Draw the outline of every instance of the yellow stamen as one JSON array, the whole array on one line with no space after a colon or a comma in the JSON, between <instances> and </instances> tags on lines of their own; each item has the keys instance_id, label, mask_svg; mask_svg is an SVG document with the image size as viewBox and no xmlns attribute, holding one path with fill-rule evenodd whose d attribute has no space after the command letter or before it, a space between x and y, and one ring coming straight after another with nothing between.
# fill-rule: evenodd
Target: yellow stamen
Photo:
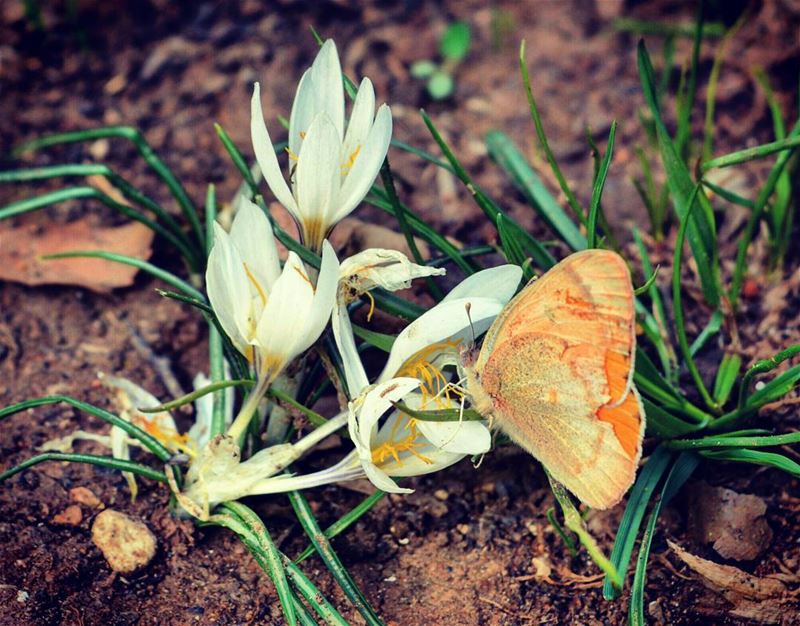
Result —
<instances>
[{"instance_id":1,"label":"yellow stamen","mask_svg":"<svg viewBox=\"0 0 800 626\"><path fill-rule=\"evenodd\" d=\"M366 291L365 294L368 298L370 302L370 306L369 310L367 314L366 320L369 324L374 313L375 307L376 306L375 299L369 291Z\"/></svg>"},{"instance_id":2,"label":"yellow stamen","mask_svg":"<svg viewBox=\"0 0 800 626\"><path fill-rule=\"evenodd\" d=\"M306 136L306 132L305 131L301 131L300 130L299 135L302 141Z\"/></svg>"},{"instance_id":3,"label":"yellow stamen","mask_svg":"<svg viewBox=\"0 0 800 626\"><path fill-rule=\"evenodd\" d=\"M266 306L267 300L267 295L265 291L259 282L249 268L246 263L243 263L244 268L247 276L255 288L261 300L262 306Z\"/></svg>"},{"instance_id":4,"label":"yellow stamen","mask_svg":"<svg viewBox=\"0 0 800 626\"><path fill-rule=\"evenodd\" d=\"M286 148L285 146L285 151L286 151L290 160L295 162L299 161L299 156L294 152L287 146Z\"/></svg>"},{"instance_id":5,"label":"yellow stamen","mask_svg":"<svg viewBox=\"0 0 800 626\"><path fill-rule=\"evenodd\" d=\"M347 174L350 170L354 164L355 160L361 149L360 143L348 157L347 161L341 167L343 176Z\"/></svg>"},{"instance_id":6,"label":"yellow stamen","mask_svg":"<svg viewBox=\"0 0 800 626\"><path fill-rule=\"evenodd\" d=\"M171 450L178 451L186 454L193 458L196 456L197 452L193 441L189 438L188 434L179 434L176 430L169 428L161 428L155 421L137 416L133 416L132 422L144 430L159 441L166 447Z\"/></svg>"},{"instance_id":7,"label":"yellow stamen","mask_svg":"<svg viewBox=\"0 0 800 626\"><path fill-rule=\"evenodd\" d=\"M422 383L420 389L422 396L422 404L421 408L425 409L429 404L434 403L435 408L444 409L452 408L455 398L463 398L465 392L459 386L450 382L440 368L431 362L439 353L447 351L458 351L461 342L453 340L448 340L429 345L418 352L408 359L398 371L397 376L407 376L419 379Z\"/></svg>"},{"instance_id":8,"label":"yellow stamen","mask_svg":"<svg viewBox=\"0 0 800 626\"><path fill-rule=\"evenodd\" d=\"M416 441L420 435L413 420L408 420L405 428L409 431L407 435L401 439L396 440L396 432L401 420L396 420L389 437L384 443L372 450L372 461L377 465L381 465L391 457L398 465L402 465L401 454L407 453L419 459L427 464L432 464L433 460L419 453L416 449L425 445L425 443Z\"/></svg>"}]
</instances>

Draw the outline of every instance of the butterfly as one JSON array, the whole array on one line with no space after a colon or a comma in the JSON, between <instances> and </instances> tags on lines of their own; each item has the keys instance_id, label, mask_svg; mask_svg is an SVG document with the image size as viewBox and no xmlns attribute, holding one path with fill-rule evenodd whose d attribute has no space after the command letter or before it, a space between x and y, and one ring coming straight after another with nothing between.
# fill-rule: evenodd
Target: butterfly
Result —
<instances>
[{"instance_id":1,"label":"butterfly","mask_svg":"<svg viewBox=\"0 0 800 626\"><path fill-rule=\"evenodd\" d=\"M528 285L505 306L488 331L478 354L463 355L467 391L474 408L540 461L551 475L591 508L605 509L617 504L634 481L641 452L646 417L633 378L636 339L633 290L627 265L617 253L593 248L570 255Z\"/></svg>"}]
</instances>

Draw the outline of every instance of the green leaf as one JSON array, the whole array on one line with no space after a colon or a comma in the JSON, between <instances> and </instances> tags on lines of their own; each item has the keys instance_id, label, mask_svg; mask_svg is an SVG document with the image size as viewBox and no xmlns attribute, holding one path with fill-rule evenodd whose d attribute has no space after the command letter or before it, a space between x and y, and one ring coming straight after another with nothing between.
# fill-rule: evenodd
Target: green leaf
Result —
<instances>
[{"instance_id":1,"label":"green leaf","mask_svg":"<svg viewBox=\"0 0 800 626\"><path fill-rule=\"evenodd\" d=\"M383 626L382 622L352 578L348 571L343 565L319 526L304 496L299 492L295 491L288 494L292 506L303 528L320 557L345 594L362 616L369 626Z\"/></svg>"},{"instance_id":2,"label":"green leaf","mask_svg":"<svg viewBox=\"0 0 800 626\"><path fill-rule=\"evenodd\" d=\"M717 372L713 393L717 403L722 406L726 403L734 386L742 365L742 358L737 354L725 354Z\"/></svg>"},{"instance_id":3,"label":"green leaf","mask_svg":"<svg viewBox=\"0 0 800 626\"><path fill-rule=\"evenodd\" d=\"M610 164L613 154L613 149L617 125L616 121L612 121L607 144L606 153L600 165L592 193L587 228L588 237L587 242L587 247L592 248L596 247L598 216L604 186Z\"/></svg>"},{"instance_id":4,"label":"green leaf","mask_svg":"<svg viewBox=\"0 0 800 626\"><path fill-rule=\"evenodd\" d=\"M350 511L328 527L324 532L325 537L330 540L345 531L376 505L387 493L379 490L366 498ZM300 563L314 553L314 546L310 545L295 559L295 563Z\"/></svg>"},{"instance_id":5,"label":"green leaf","mask_svg":"<svg viewBox=\"0 0 800 626\"><path fill-rule=\"evenodd\" d=\"M756 391L747 399L746 404L747 408L759 408L764 405L777 400L786 395L793 390L800 380L800 365L796 365L766 384L760 389Z\"/></svg>"},{"instance_id":6,"label":"green leaf","mask_svg":"<svg viewBox=\"0 0 800 626\"><path fill-rule=\"evenodd\" d=\"M711 169L728 167L754 160L763 158L777 152L792 151L800 146L800 136L791 136L784 139L741 150L706 161L702 165L702 170L704 173Z\"/></svg>"},{"instance_id":7,"label":"green leaf","mask_svg":"<svg viewBox=\"0 0 800 626\"><path fill-rule=\"evenodd\" d=\"M454 80L450 74L442 70L438 70L430 76L427 82L426 87L429 94L434 100L441 100L450 96L454 90Z\"/></svg>"},{"instance_id":8,"label":"green leaf","mask_svg":"<svg viewBox=\"0 0 800 626\"><path fill-rule=\"evenodd\" d=\"M353 330L354 334L371 345L389 354L396 338L396 337L392 335L372 331L355 324L353 324Z\"/></svg>"},{"instance_id":9,"label":"green leaf","mask_svg":"<svg viewBox=\"0 0 800 626\"><path fill-rule=\"evenodd\" d=\"M23 143L12 152L14 156L59 144L80 142L106 138L121 138L132 142L145 161L169 189L191 226L200 248L204 248L204 233L199 219L198 212L183 186L174 174L155 152L138 129L126 126L111 126L100 128L49 135Z\"/></svg>"},{"instance_id":10,"label":"green leaf","mask_svg":"<svg viewBox=\"0 0 800 626\"><path fill-rule=\"evenodd\" d=\"M656 97L652 64L643 41L640 41L638 49L639 70L644 94L655 122L659 147L676 213L682 221L690 217L687 234L696 263L706 301L715 309L719 306L721 293L716 236L713 213L710 203L702 191L694 192L695 186L666 129ZM696 194L700 210L691 214L689 200Z\"/></svg>"},{"instance_id":11,"label":"green leaf","mask_svg":"<svg viewBox=\"0 0 800 626\"><path fill-rule=\"evenodd\" d=\"M693 358L703 348L710 339L720 331L725 316L718 310L714 312L706 325L691 344L689 351Z\"/></svg>"},{"instance_id":12,"label":"green leaf","mask_svg":"<svg viewBox=\"0 0 800 626\"><path fill-rule=\"evenodd\" d=\"M66 395L52 395L28 400L10 405L0 410L0 420L16 413L41 406L64 403L87 413L123 430L131 437L137 440L161 461L166 462L172 458L172 454L159 440L130 422L108 411Z\"/></svg>"},{"instance_id":13,"label":"green leaf","mask_svg":"<svg viewBox=\"0 0 800 626\"><path fill-rule=\"evenodd\" d=\"M747 463L776 468L793 476L800 477L800 464L781 454L745 449L726 449L724 450L698 450L699 454L709 459L721 461L725 461Z\"/></svg>"},{"instance_id":14,"label":"green leaf","mask_svg":"<svg viewBox=\"0 0 800 626\"><path fill-rule=\"evenodd\" d=\"M743 378L740 388L740 392L738 405L740 408L744 406L749 392L750 383L755 376L761 374L771 371L784 361L800 354L800 344L796 344L781 351L771 358L758 361L748 369Z\"/></svg>"},{"instance_id":15,"label":"green leaf","mask_svg":"<svg viewBox=\"0 0 800 626\"><path fill-rule=\"evenodd\" d=\"M695 439L677 440L664 443L671 449L684 450L689 450L707 448L740 448L773 447L800 443L800 432L793 432L780 435L763 434L769 432L762 429L751 429L753 430L740 431ZM753 436L749 435L754 432L759 434Z\"/></svg>"},{"instance_id":16,"label":"green leaf","mask_svg":"<svg viewBox=\"0 0 800 626\"><path fill-rule=\"evenodd\" d=\"M656 501L651 511L646 528L643 534L637 559L631 593L629 615L630 625L635 626L644 626L646 622L644 610L644 590L646 582L646 573L648 560L657 520L662 507L672 499L691 476L697 467L700 460L698 456L690 453L683 453L677 459L670 470L661 492L661 496Z\"/></svg>"},{"instance_id":17,"label":"green leaf","mask_svg":"<svg viewBox=\"0 0 800 626\"><path fill-rule=\"evenodd\" d=\"M410 74L413 78L420 79L424 79L428 78L437 70L438 66L431 60L425 59L413 63L410 68Z\"/></svg>"},{"instance_id":18,"label":"green leaf","mask_svg":"<svg viewBox=\"0 0 800 626\"><path fill-rule=\"evenodd\" d=\"M628 496L628 501L617 531L614 545L610 559L624 584L633 550L646 509L658 483L666 471L672 460L672 453L663 446L658 446L639 473L638 477ZM616 599L621 593L621 589L614 585L614 581L610 577L606 576L603 589L603 597L608 600Z\"/></svg>"},{"instance_id":19,"label":"green leaf","mask_svg":"<svg viewBox=\"0 0 800 626\"><path fill-rule=\"evenodd\" d=\"M426 410L418 410L412 409L402 402L393 402L392 405L401 412L417 420L423 421L440 422L478 421L483 419L483 416L474 409L448 409Z\"/></svg>"},{"instance_id":20,"label":"green leaf","mask_svg":"<svg viewBox=\"0 0 800 626\"><path fill-rule=\"evenodd\" d=\"M461 61L467 54L470 48L471 40L471 30L469 25L461 21L450 24L440 40L439 50L441 55L446 59L456 62Z\"/></svg>"},{"instance_id":21,"label":"green leaf","mask_svg":"<svg viewBox=\"0 0 800 626\"><path fill-rule=\"evenodd\" d=\"M509 136L498 130L493 130L486 134L486 143L489 154L508 175L525 197L527 202L532 206L554 232L574 251L586 249L586 238L562 208L530 165Z\"/></svg>"},{"instance_id":22,"label":"green leaf","mask_svg":"<svg viewBox=\"0 0 800 626\"><path fill-rule=\"evenodd\" d=\"M111 457L86 454L54 452L46 452L30 458L15 466L0 473L0 483L25 470L40 463L49 461L72 462L84 463L135 474L159 482L167 482L167 478L164 474L139 463Z\"/></svg>"},{"instance_id":23,"label":"green leaf","mask_svg":"<svg viewBox=\"0 0 800 626\"><path fill-rule=\"evenodd\" d=\"M687 422L646 398L642 398L642 403L645 410L647 435L656 437L660 439L671 439L685 435L698 430L698 426Z\"/></svg>"},{"instance_id":24,"label":"green leaf","mask_svg":"<svg viewBox=\"0 0 800 626\"><path fill-rule=\"evenodd\" d=\"M528 70L525 58L525 41L523 40L520 46L519 63L531 115L537 135L548 162L557 180L562 191L565 195L568 203L579 220L585 225L586 216L577 198L567 183L551 149L550 149L532 89Z\"/></svg>"}]
</instances>

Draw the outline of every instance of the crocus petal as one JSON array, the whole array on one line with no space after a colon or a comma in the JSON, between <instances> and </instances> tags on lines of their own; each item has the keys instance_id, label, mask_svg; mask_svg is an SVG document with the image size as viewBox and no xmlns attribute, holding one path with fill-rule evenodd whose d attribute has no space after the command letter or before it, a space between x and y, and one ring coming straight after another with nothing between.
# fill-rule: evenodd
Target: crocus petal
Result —
<instances>
[{"instance_id":1,"label":"crocus petal","mask_svg":"<svg viewBox=\"0 0 800 626\"><path fill-rule=\"evenodd\" d=\"M306 319L306 340L300 344L299 351L304 351L310 347L322 333L330 318L335 303L339 272L339 263L334 250L326 239L322 246L322 258L311 308Z\"/></svg>"},{"instance_id":2,"label":"crocus petal","mask_svg":"<svg viewBox=\"0 0 800 626\"><path fill-rule=\"evenodd\" d=\"M341 158L345 164L352 157L358 158L357 149L360 153L361 146L366 140L373 123L375 112L375 103L374 90L371 82L368 78L364 78L359 87L344 139Z\"/></svg>"},{"instance_id":3,"label":"crocus petal","mask_svg":"<svg viewBox=\"0 0 800 626\"><path fill-rule=\"evenodd\" d=\"M248 199L242 197L239 202L239 206L230 231L230 236L248 269L268 293L272 285L280 274L280 265L277 248L270 221L259 207Z\"/></svg>"},{"instance_id":4,"label":"crocus petal","mask_svg":"<svg viewBox=\"0 0 800 626\"><path fill-rule=\"evenodd\" d=\"M433 422L418 420L417 427L424 436L437 448L450 452L465 455L485 454L491 447L491 434L487 427L479 421L445 422Z\"/></svg>"},{"instance_id":5,"label":"crocus petal","mask_svg":"<svg viewBox=\"0 0 800 626\"><path fill-rule=\"evenodd\" d=\"M308 316L313 315L313 288L302 263L296 253L290 252L282 273L274 284L256 331L259 349L272 366L282 367L303 351L297 348L307 342L305 336Z\"/></svg>"},{"instance_id":6,"label":"crocus petal","mask_svg":"<svg viewBox=\"0 0 800 626\"><path fill-rule=\"evenodd\" d=\"M393 480L389 476L388 474L371 462L367 462L362 465L363 469L371 483L379 489L388 493L393 493L404 494L413 493L412 489L401 487Z\"/></svg>"},{"instance_id":7,"label":"crocus petal","mask_svg":"<svg viewBox=\"0 0 800 626\"><path fill-rule=\"evenodd\" d=\"M341 304L333 308L331 323L336 345L342 360L349 396L353 398L360 394L368 386L369 381L357 349L350 319L345 305Z\"/></svg>"},{"instance_id":8,"label":"crocus petal","mask_svg":"<svg viewBox=\"0 0 800 626\"><path fill-rule=\"evenodd\" d=\"M264 177L272 192L280 203L297 219L299 219L297 205L290 189L282 175L278 162L264 119L260 98L260 84L255 82L253 95L251 101L251 137L257 161Z\"/></svg>"},{"instance_id":9,"label":"crocus petal","mask_svg":"<svg viewBox=\"0 0 800 626\"><path fill-rule=\"evenodd\" d=\"M249 331L246 318L250 307L250 289L241 258L224 229L215 222L214 227L214 244L208 259L206 278L208 296L212 307L223 329L237 349L243 354L247 353Z\"/></svg>"},{"instance_id":10,"label":"crocus petal","mask_svg":"<svg viewBox=\"0 0 800 626\"><path fill-rule=\"evenodd\" d=\"M522 270L519 266L509 264L482 270L468 277L451 290L441 302L446 302L467 297L480 296L490 296L505 304L512 298L516 291L522 276Z\"/></svg>"},{"instance_id":11,"label":"crocus petal","mask_svg":"<svg viewBox=\"0 0 800 626\"><path fill-rule=\"evenodd\" d=\"M315 106L314 84L311 75L310 68L301 77L292 106L290 117L288 142L290 153L295 155L299 153L303 139L316 113ZM290 161L290 169L292 164Z\"/></svg>"},{"instance_id":12,"label":"crocus petal","mask_svg":"<svg viewBox=\"0 0 800 626\"><path fill-rule=\"evenodd\" d=\"M330 39L325 41L317 55L310 69L315 95L315 113L325 112L333 123L336 130L339 144L341 144L344 134L344 96L342 72L336 47L334 41Z\"/></svg>"},{"instance_id":13,"label":"crocus petal","mask_svg":"<svg viewBox=\"0 0 800 626\"><path fill-rule=\"evenodd\" d=\"M413 279L423 277L446 274L446 269L419 265L411 262L403 253L396 250L370 248L345 259L340 266L340 280L345 282L360 293L379 287L391 291L408 288Z\"/></svg>"},{"instance_id":14,"label":"crocus petal","mask_svg":"<svg viewBox=\"0 0 800 626\"><path fill-rule=\"evenodd\" d=\"M450 340L468 342L472 340L473 330L476 337L485 332L502 309L503 304L494 298L474 297L440 303L410 324L397 336L386 364L378 380L382 382L394 376L407 360L423 349L438 343ZM468 317L466 310L468 304L470 312ZM429 360L434 357L431 353Z\"/></svg>"},{"instance_id":15,"label":"crocus petal","mask_svg":"<svg viewBox=\"0 0 800 626\"><path fill-rule=\"evenodd\" d=\"M297 200L301 215L301 224L307 228L311 223L317 228L321 228L323 238L327 229L332 225L329 219L332 205L338 193L340 184L340 164L339 160L340 144L336 129L327 114L321 113L314 118L308 130L299 153L296 171L296 182ZM315 244L313 241L305 244ZM318 220L320 224L313 223Z\"/></svg>"},{"instance_id":16,"label":"crocus petal","mask_svg":"<svg viewBox=\"0 0 800 626\"><path fill-rule=\"evenodd\" d=\"M392 130L392 121L391 112L388 106L384 104L379 109L373 125L367 138L354 161L343 183L336 201L336 211L333 222L337 222L350 213L359 204L371 187L386 156L391 138Z\"/></svg>"}]
</instances>

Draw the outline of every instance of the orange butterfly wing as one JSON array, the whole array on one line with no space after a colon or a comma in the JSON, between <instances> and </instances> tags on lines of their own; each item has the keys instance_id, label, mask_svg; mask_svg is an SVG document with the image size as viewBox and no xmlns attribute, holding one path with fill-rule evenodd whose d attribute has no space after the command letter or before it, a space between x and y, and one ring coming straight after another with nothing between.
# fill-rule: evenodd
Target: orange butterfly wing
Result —
<instances>
[{"instance_id":1,"label":"orange butterfly wing","mask_svg":"<svg viewBox=\"0 0 800 626\"><path fill-rule=\"evenodd\" d=\"M502 311L488 332L475 367L482 389L492 401L493 413L502 429L543 464L549 472L584 502L595 508L608 508L619 501L635 479L644 430L644 413L632 380L635 346L633 294L628 268L616 252L589 249L569 256L527 287Z\"/></svg>"}]
</instances>

